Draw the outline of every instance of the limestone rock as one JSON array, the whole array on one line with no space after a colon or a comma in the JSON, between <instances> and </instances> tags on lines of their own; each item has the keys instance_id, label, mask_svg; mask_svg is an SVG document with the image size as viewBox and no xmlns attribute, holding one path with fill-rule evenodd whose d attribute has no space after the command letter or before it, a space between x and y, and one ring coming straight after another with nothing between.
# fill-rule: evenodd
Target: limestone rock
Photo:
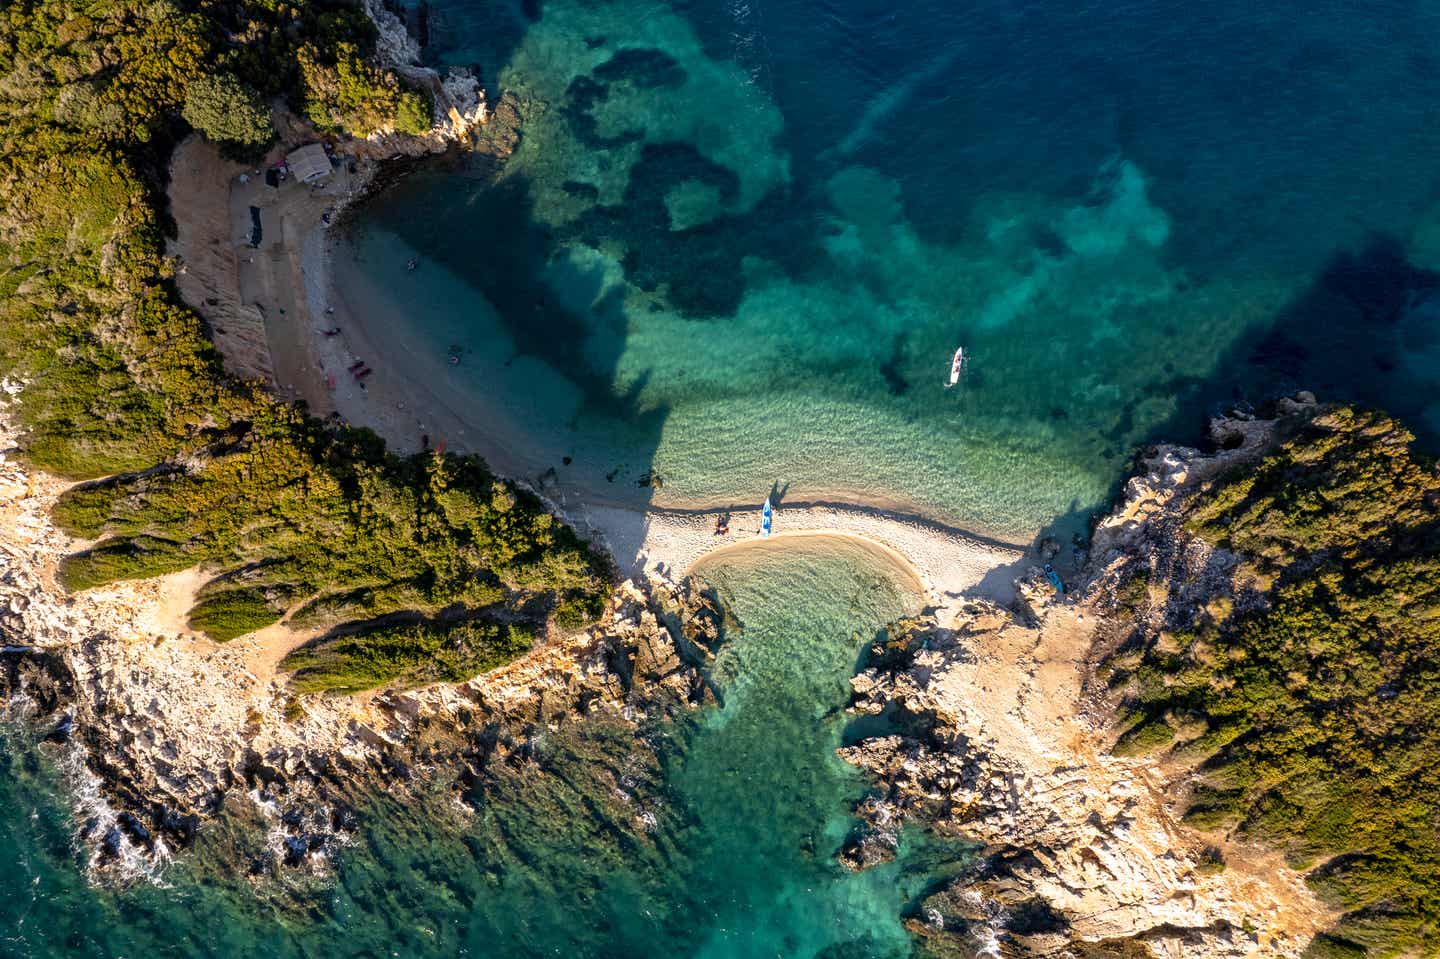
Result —
<instances>
[{"instance_id":1,"label":"limestone rock","mask_svg":"<svg viewBox=\"0 0 1440 959\"><path fill-rule=\"evenodd\" d=\"M0 452L0 710L12 718L31 720L48 733L75 796L81 841L93 850L92 869L97 877L122 881L141 874L186 846L220 808L243 808L269 831L272 866L324 871L330 849L359 823L348 802L366 790L427 790L439 778L460 793L482 779L487 765L525 754L539 722L552 731L598 718L633 729L641 751L645 725L708 700L698 667L723 636L715 601L685 585L658 597L634 586L620 590L599 627L544 643L520 660L464 684L376 694L368 699L318 698L296 702L273 664L304 637L279 628L268 642L253 636L220 646L189 633L183 619L190 595L203 579L195 572L110 586L69 597L53 582L57 561L78 547L49 521L50 508L66 484L27 471ZM16 435L0 401L0 450L14 448Z\"/></svg>"}]
</instances>

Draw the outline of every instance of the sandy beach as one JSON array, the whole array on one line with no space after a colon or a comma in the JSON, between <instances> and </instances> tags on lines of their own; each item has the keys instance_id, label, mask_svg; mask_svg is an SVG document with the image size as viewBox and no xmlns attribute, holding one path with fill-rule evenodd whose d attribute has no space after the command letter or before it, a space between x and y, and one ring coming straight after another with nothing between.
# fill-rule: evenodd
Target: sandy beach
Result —
<instances>
[{"instance_id":1,"label":"sandy beach","mask_svg":"<svg viewBox=\"0 0 1440 959\"><path fill-rule=\"evenodd\" d=\"M497 472L531 486L583 533L606 546L623 576L680 580L704 557L762 542L779 549L790 536L834 535L864 540L895 562L899 575L918 579L930 604L940 610L967 598L981 597L1008 603L1014 596L1013 580L1034 560L1023 547L898 512L878 494L872 504L822 499L776 502L775 534L767 540L758 536L760 503L686 505L650 503L653 492L623 484L604 487L555 475L553 454L528 441L525 417L497 407L477 409L476 399L446 375L445 358L407 349L391 335L384 306L334 280L331 227L343 205L360 191L375 167L362 158L354 175L343 167L319 186L284 183L277 189L216 155L198 139L177 150L170 197L181 231L175 249L186 261L182 293L217 329L217 344L236 373L266 379L281 397L304 400L316 414L337 413L348 422L372 429L402 454L443 442L450 451L481 454ZM258 208L264 230L259 248L250 247L251 208ZM360 379L349 371L363 361L374 372ZM715 533L722 518L729 522L726 535Z\"/></svg>"}]
</instances>

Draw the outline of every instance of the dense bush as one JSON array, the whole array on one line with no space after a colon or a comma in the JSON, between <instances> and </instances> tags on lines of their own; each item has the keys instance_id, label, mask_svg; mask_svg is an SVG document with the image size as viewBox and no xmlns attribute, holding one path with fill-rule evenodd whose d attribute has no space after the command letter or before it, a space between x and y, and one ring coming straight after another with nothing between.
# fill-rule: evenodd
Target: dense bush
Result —
<instances>
[{"instance_id":1,"label":"dense bush","mask_svg":"<svg viewBox=\"0 0 1440 959\"><path fill-rule=\"evenodd\" d=\"M328 57L313 45L302 47L298 55L303 87L303 102L305 115L322 130L348 130L363 134L379 131L421 134L431 127L431 107L425 96L400 84L394 74L378 70L365 62L355 44L339 43L331 50Z\"/></svg>"},{"instance_id":2,"label":"dense bush","mask_svg":"<svg viewBox=\"0 0 1440 959\"><path fill-rule=\"evenodd\" d=\"M273 131L268 112L256 91L244 86L230 73L198 76L190 83L182 112L184 119L213 142L248 148L263 147L273 139Z\"/></svg>"},{"instance_id":3,"label":"dense bush","mask_svg":"<svg viewBox=\"0 0 1440 959\"><path fill-rule=\"evenodd\" d=\"M261 591L249 589L222 591L202 599L189 612L189 624L191 628L204 633L217 642L225 642L271 625L279 620L280 614L267 600Z\"/></svg>"},{"instance_id":4,"label":"dense bush","mask_svg":"<svg viewBox=\"0 0 1440 959\"><path fill-rule=\"evenodd\" d=\"M1411 435L1385 416L1340 408L1322 415L1256 469L1215 482L1189 510L1189 526L1208 540L1241 554L1241 586L1265 591L1237 615L1229 603L1214 603L1190 625L1148 645L1140 661L1122 666L1141 723L1119 743L1118 752L1160 749L1172 738L1174 716L1195 728L1175 749L1174 757L1196 763L1201 780L1190 799L1189 823L1280 844L1325 898L1346 913L1338 927L1315 944L1313 955L1436 955L1440 937L1440 539L1440 472L1410 452Z\"/></svg>"}]
</instances>

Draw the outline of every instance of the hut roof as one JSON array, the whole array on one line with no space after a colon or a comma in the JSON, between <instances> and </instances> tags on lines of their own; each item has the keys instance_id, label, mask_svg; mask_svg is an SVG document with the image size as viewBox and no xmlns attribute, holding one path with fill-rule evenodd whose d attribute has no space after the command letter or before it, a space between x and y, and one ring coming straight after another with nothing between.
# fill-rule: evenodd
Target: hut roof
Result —
<instances>
[{"instance_id":1,"label":"hut roof","mask_svg":"<svg viewBox=\"0 0 1440 959\"><path fill-rule=\"evenodd\" d=\"M320 143L312 143L298 148L287 155L286 162L292 174L301 182L310 182L329 175L332 171L329 157Z\"/></svg>"}]
</instances>

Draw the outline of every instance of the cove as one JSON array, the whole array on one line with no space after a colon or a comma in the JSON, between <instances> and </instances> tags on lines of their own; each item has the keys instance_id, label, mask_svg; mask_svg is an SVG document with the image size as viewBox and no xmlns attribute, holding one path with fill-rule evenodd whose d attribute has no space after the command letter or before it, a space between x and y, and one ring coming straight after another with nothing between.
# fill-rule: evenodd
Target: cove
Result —
<instances>
[{"instance_id":1,"label":"cove","mask_svg":"<svg viewBox=\"0 0 1440 959\"><path fill-rule=\"evenodd\" d=\"M559 792L483 798L473 821L457 829L439 809L400 809L378 797L363 834L340 857L334 884L289 879L268 890L238 880L217 822L210 845L163 873L160 887L143 884L118 893L91 889L80 878L55 780L15 730L6 734L7 773L0 781L9 817L0 829L0 849L17 867L0 878L6 955L32 957L136 955L309 957L406 955L421 956L906 956L911 948L900 915L931 883L964 864L967 850L907 834L897 861L857 875L837 866L832 857L855 824L849 810L868 788L862 776L833 754L842 739L849 686L863 649L887 623L919 609L918 584L887 555L858 541L827 536L793 536L783 542L733 548L708 559L696 573L717 592L727 616L727 636L710 670L720 703L663 732L661 809L652 843L615 858L581 810L545 801ZM596 743L555 741L548 775L581 776Z\"/></svg>"},{"instance_id":2,"label":"cove","mask_svg":"<svg viewBox=\"0 0 1440 959\"><path fill-rule=\"evenodd\" d=\"M1106 4L908 3L782 1L759 8L694 0L547 0L533 5L441 0L428 6L432 60L477 66L490 89L513 96L522 118L519 145L497 175L489 163L422 171L365 206L336 252L338 286L393 365L426 359L421 375L469 425L455 442L590 501L620 499L680 507L757 503L776 480L792 483L792 498L891 506L972 530L1023 540L1057 521L1075 531L1116 486L1136 448L1156 439L1196 442L1212 409L1302 389L1389 407L1432 441L1438 436L1437 207L1429 172L1440 166L1440 137L1425 119L1440 82L1424 65L1440 34L1435 18L1390 8L1384 18L1336 8L1302 19L1235 1L1196 7L1156 0L1121 12ZM960 387L944 389L950 355L962 343L973 360ZM636 487L658 473L663 488Z\"/></svg>"}]
</instances>

